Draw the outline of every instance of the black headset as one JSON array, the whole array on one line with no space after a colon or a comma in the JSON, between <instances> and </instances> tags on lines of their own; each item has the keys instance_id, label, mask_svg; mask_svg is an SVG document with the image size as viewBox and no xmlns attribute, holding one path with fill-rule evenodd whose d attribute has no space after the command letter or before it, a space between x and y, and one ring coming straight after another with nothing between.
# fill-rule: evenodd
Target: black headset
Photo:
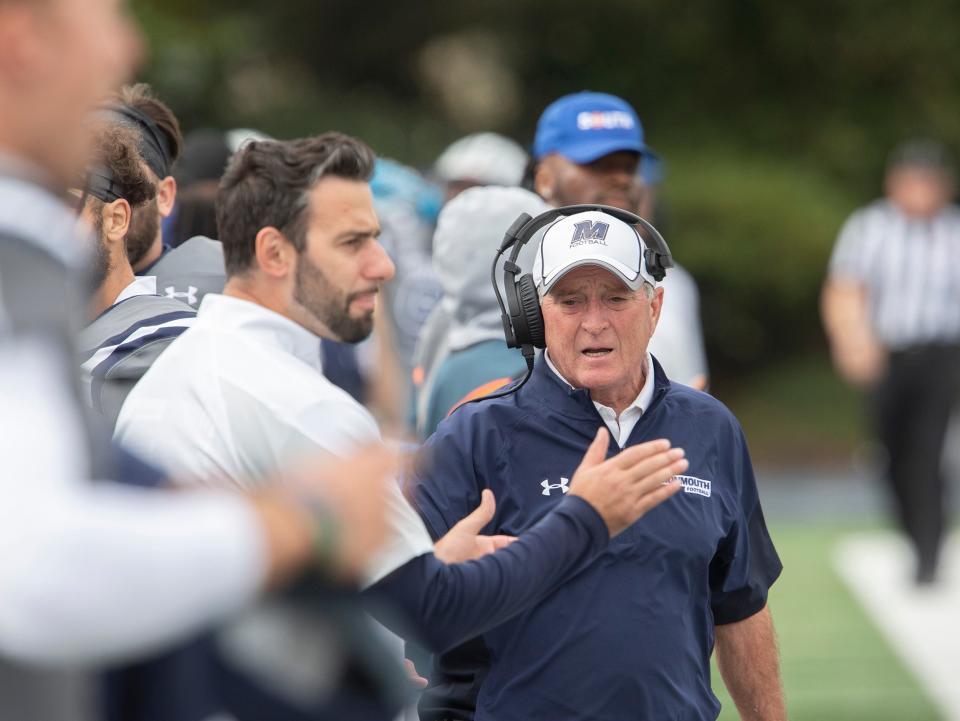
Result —
<instances>
[{"instance_id":1,"label":"black headset","mask_svg":"<svg viewBox=\"0 0 960 721\"><path fill-rule=\"evenodd\" d=\"M560 207L541 214L534 218L525 213L520 215L508 229L494 259L491 276L501 313L507 347L520 348L526 358L533 359L533 348L545 348L544 328L537 287L531 273L520 275L522 270L516 262L522 248L539 230L561 218L589 211L603 212L633 227L643 250L642 256L647 273L658 282L664 279L667 269L674 266L672 256L666 241L653 225L636 214L609 206L584 204ZM505 305L496 282L496 270L499 259L510 247L514 248L504 264L504 288L506 299ZM644 243L637 225L649 234L649 245Z\"/></svg>"},{"instance_id":2,"label":"black headset","mask_svg":"<svg viewBox=\"0 0 960 721\"><path fill-rule=\"evenodd\" d=\"M594 204L580 204L556 208L533 217L523 212L509 227L494 258L491 270L491 280L501 313L507 348L519 348L527 364L527 372L520 383L512 386L505 391L475 399L486 400L505 396L516 391L525 384L532 374L535 348L545 348L544 324L536 282L530 273L520 275L522 270L516 261L523 246L530 241L538 231L561 218L589 211L602 212L630 225L637 234L637 241L643 249L642 257L647 274L658 282L665 278L667 269L674 267L672 255L666 241L653 225L636 214L609 206ZM503 265L505 304L496 281L496 272L500 257L512 246L512 251ZM638 228L646 231L648 238L644 239Z\"/></svg>"}]
</instances>

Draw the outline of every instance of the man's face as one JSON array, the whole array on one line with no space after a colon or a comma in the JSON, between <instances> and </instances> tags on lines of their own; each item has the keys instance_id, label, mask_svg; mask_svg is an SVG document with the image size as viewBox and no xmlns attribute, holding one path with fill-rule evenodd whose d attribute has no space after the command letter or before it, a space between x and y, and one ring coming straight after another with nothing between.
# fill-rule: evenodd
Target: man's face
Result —
<instances>
[{"instance_id":1,"label":"man's face","mask_svg":"<svg viewBox=\"0 0 960 721\"><path fill-rule=\"evenodd\" d=\"M901 167L889 172L886 179L886 194L907 215L918 218L928 218L937 214L951 201L954 191L954 184L949 175L938 169L919 167Z\"/></svg>"},{"instance_id":2,"label":"man's face","mask_svg":"<svg viewBox=\"0 0 960 721\"><path fill-rule=\"evenodd\" d=\"M634 212L638 210L642 192L636 176L640 155L631 151L617 151L588 164L577 164L555 152L543 158L537 170L535 181L536 192L553 206L580 204L602 204Z\"/></svg>"},{"instance_id":3,"label":"man's face","mask_svg":"<svg viewBox=\"0 0 960 721\"><path fill-rule=\"evenodd\" d=\"M2 33L4 49L0 49L0 85L11 105L7 107L10 150L21 153L40 164L61 182L70 182L86 161L87 128L84 120L99 101L129 77L142 52L141 40L128 16L123 0L48 0L44 2L3 3L1 23L6 25Z\"/></svg>"},{"instance_id":4,"label":"man's face","mask_svg":"<svg viewBox=\"0 0 960 721\"><path fill-rule=\"evenodd\" d=\"M594 394L616 394L617 389L629 389L635 397L643 384L643 363L649 342L659 320L663 289L657 289L650 300L643 290L632 291L612 272L596 266L584 266L573 270L561 278L541 302L545 328L546 345L551 360L563 377L575 387L588 389Z\"/></svg>"},{"instance_id":5,"label":"man's face","mask_svg":"<svg viewBox=\"0 0 960 721\"><path fill-rule=\"evenodd\" d=\"M320 181L309 193L308 218L305 250L299 255L294 281L294 319L317 334L352 343L365 339L372 330L376 300L382 284L394 276L396 268L377 239L380 231L368 183L329 177Z\"/></svg>"}]
</instances>

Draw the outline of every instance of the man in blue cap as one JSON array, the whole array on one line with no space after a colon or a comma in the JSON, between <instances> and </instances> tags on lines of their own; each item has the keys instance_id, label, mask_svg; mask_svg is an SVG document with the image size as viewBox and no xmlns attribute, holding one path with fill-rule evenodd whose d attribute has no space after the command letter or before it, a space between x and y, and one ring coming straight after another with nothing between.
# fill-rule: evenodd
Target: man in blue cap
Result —
<instances>
[{"instance_id":1,"label":"man in blue cap","mask_svg":"<svg viewBox=\"0 0 960 721\"><path fill-rule=\"evenodd\" d=\"M639 208L642 187L634 180L642 157L653 155L644 142L643 129L634 109L625 101L613 95L593 92L582 92L562 97L549 105L539 119L533 151L533 189L550 204L556 206L587 203L598 203L636 212Z\"/></svg>"},{"instance_id":2,"label":"man in blue cap","mask_svg":"<svg viewBox=\"0 0 960 721\"><path fill-rule=\"evenodd\" d=\"M533 160L528 169L527 185L554 207L576 204L605 204L632 212L652 220L655 201L655 185L662 170L660 159L645 142L642 125L634 109L625 100L607 93L580 92L561 97L549 105L540 117L533 146ZM663 285L670 299L658 331L651 342L651 351L662 364L671 378L702 390L708 384L708 368L699 313L699 294L695 279L677 263Z\"/></svg>"}]
</instances>

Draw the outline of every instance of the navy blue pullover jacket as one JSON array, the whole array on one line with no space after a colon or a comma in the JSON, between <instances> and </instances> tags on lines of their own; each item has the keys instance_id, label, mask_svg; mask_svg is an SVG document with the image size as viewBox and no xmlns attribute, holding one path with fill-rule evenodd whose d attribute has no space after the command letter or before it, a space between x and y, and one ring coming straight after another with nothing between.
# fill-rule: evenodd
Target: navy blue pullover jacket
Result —
<instances>
[{"instance_id":1,"label":"navy blue pullover jacket","mask_svg":"<svg viewBox=\"0 0 960 721\"><path fill-rule=\"evenodd\" d=\"M655 396L632 432L628 445L664 437L685 450L690 464L680 492L612 540L602 556L532 608L482 636L490 658L486 669L477 669L476 699L451 698L439 700L458 719L474 704L477 721L532 719L611 721L643 719L715 720L720 706L710 687L710 662L715 626L745 619L764 608L768 590L783 568L767 532L743 432L728 408L709 395L670 382L654 360ZM539 359L529 382L513 395L463 407L441 424L427 445L432 463L411 481L411 494L430 531L438 538L476 506L483 488L492 488L497 498L497 514L485 532L521 535L562 500L566 487L602 421L585 389L572 390ZM425 705L438 705L428 690ZM611 442L610 456L621 450ZM436 679L439 689L450 679Z\"/></svg>"}]
</instances>

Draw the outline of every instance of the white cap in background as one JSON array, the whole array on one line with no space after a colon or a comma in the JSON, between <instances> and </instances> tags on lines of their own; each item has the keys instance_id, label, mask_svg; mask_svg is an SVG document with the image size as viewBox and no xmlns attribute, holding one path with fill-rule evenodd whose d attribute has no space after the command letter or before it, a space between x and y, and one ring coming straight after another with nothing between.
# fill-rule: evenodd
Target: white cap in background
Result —
<instances>
[{"instance_id":1,"label":"white cap in background","mask_svg":"<svg viewBox=\"0 0 960 721\"><path fill-rule=\"evenodd\" d=\"M434 165L433 171L438 180L446 183L465 181L480 185L516 186L520 184L528 159L527 155L520 145L510 139L495 133L485 132L466 136L456 141L445 149Z\"/></svg>"}]
</instances>

